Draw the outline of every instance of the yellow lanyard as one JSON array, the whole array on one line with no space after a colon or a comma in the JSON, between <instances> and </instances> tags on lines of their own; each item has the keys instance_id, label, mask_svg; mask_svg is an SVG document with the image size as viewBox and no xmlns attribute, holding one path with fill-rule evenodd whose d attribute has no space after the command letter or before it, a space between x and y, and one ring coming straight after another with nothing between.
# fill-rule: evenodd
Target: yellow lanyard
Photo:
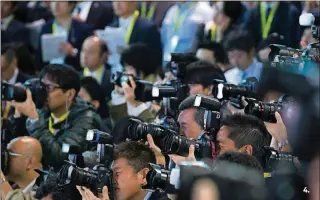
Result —
<instances>
[{"instance_id":1,"label":"yellow lanyard","mask_svg":"<svg viewBox=\"0 0 320 200\"><path fill-rule=\"evenodd\" d=\"M100 67L96 70L96 71L94 76L93 76L99 83L103 80L101 80L102 78L102 74L104 70L104 67L102 66ZM91 74L88 67L85 67L83 72L83 76L85 77L90 76L92 76L92 72Z\"/></svg>"},{"instance_id":2,"label":"yellow lanyard","mask_svg":"<svg viewBox=\"0 0 320 200\"><path fill-rule=\"evenodd\" d=\"M262 39L266 39L270 30L272 22L278 7L279 6L279 2L276 2L276 3L271 10L267 18L266 15L266 10L263 3L260 3L260 7L261 21Z\"/></svg>"},{"instance_id":3,"label":"yellow lanyard","mask_svg":"<svg viewBox=\"0 0 320 200\"><path fill-rule=\"evenodd\" d=\"M4 109L3 114L3 118L6 119L8 118L11 106L5 102L4 103Z\"/></svg>"},{"instance_id":4,"label":"yellow lanyard","mask_svg":"<svg viewBox=\"0 0 320 200\"><path fill-rule=\"evenodd\" d=\"M53 134L55 134L55 128L54 130L53 125L57 124L64 121L65 120L66 120L70 113L70 111L67 112L60 117L56 123L53 123L53 119L54 117L52 113L51 112L51 117L49 119L49 125L48 123L49 131Z\"/></svg>"},{"instance_id":5,"label":"yellow lanyard","mask_svg":"<svg viewBox=\"0 0 320 200\"><path fill-rule=\"evenodd\" d=\"M151 2L150 8L149 9L147 14L147 10L146 12L147 8L146 2L142 2L141 5L141 17L149 20L153 18L155 11L157 3L158 2Z\"/></svg>"},{"instance_id":6,"label":"yellow lanyard","mask_svg":"<svg viewBox=\"0 0 320 200\"><path fill-rule=\"evenodd\" d=\"M139 11L137 10L136 10L133 15L133 19L132 19L130 24L127 30L125 37L125 43L128 44L129 44L130 40L133 30L135 23L139 15Z\"/></svg>"},{"instance_id":7,"label":"yellow lanyard","mask_svg":"<svg viewBox=\"0 0 320 200\"><path fill-rule=\"evenodd\" d=\"M211 31L210 35L211 41L215 41L216 35L216 27L217 27L215 23L213 23L211 27Z\"/></svg>"},{"instance_id":8,"label":"yellow lanyard","mask_svg":"<svg viewBox=\"0 0 320 200\"><path fill-rule=\"evenodd\" d=\"M189 10L194 6L195 6L197 2L192 2L192 4L191 2L189 6L180 16L180 10L178 7L174 20L174 33L176 33L179 28L186 18Z\"/></svg>"},{"instance_id":9,"label":"yellow lanyard","mask_svg":"<svg viewBox=\"0 0 320 200\"><path fill-rule=\"evenodd\" d=\"M57 30L57 26L56 22L53 22L52 27L52 33L54 34L58 33ZM70 22L66 29L67 34L68 34L71 24L71 22Z\"/></svg>"}]
</instances>

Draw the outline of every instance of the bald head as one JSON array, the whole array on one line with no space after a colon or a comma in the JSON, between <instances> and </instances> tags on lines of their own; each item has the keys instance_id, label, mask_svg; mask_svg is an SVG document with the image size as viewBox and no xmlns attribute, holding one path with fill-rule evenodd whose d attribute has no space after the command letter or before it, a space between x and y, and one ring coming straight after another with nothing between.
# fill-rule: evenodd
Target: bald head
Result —
<instances>
[{"instance_id":1,"label":"bald head","mask_svg":"<svg viewBox=\"0 0 320 200\"><path fill-rule=\"evenodd\" d=\"M88 67L88 68L93 70L98 68L102 65L103 65L107 58L108 54L108 48L104 41L98 37L96 36L90 36L83 43L80 57L81 61L81 65L84 67Z\"/></svg>"},{"instance_id":2,"label":"bald head","mask_svg":"<svg viewBox=\"0 0 320 200\"><path fill-rule=\"evenodd\" d=\"M8 149L9 149L15 153L27 155L31 156L34 158L35 162L41 163L42 157L42 148L40 142L36 139L31 137L25 136L23 137L19 137L12 140L10 142L8 145Z\"/></svg>"}]
</instances>

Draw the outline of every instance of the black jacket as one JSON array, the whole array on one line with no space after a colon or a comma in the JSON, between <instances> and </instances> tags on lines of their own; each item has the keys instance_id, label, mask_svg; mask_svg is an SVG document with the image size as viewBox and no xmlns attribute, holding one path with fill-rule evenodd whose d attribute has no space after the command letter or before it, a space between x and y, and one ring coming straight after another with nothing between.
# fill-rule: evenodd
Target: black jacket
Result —
<instances>
[{"instance_id":1,"label":"black jacket","mask_svg":"<svg viewBox=\"0 0 320 200\"><path fill-rule=\"evenodd\" d=\"M148 200L170 200L167 195L168 194L164 192L159 190L156 190L156 191L152 193L152 194Z\"/></svg>"},{"instance_id":2,"label":"black jacket","mask_svg":"<svg viewBox=\"0 0 320 200\"><path fill-rule=\"evenodd\" d=\"M89 129L96 129L103 130L100 116L95 112L94 108L85 102L80 98L76 98L76 102L71 106L70 111L68 118L64 121L53 126L55 129L59 129L55 136L50 132L48 128L48 124L50 116L50 113L43 110L39 110L39 118L36 122L32 122L28 119L25 124L29 135L39 140L42 146L43 156L43 163L44 169L48 169L48 166L54 167L55 171L59 170L64 163L68 156L62 152L62 146L64 142L71 145L77 146L82 153L90 148L92 148L86 140L86 134ZM19 117L14 124L19 125L23 124L23 122L19 122ZM15 132L20 130L18 128L14 128ZM22 132L24 131L20 129ZM18 137L17 133L15 133Z\"/></svg>"},{"instance_id":3,"label":"black jacket","mask_svg":"<svg viewBox=\"0 0 320 200\"><path fill-rule=\"evenodd\" d=\"M6 30L1 30L1 44L3 45L7 43L13 43L11 42L17 43L22 42L20 43L26 44L27 47L29 43L29 34L28 30L24 25L24 24L14 19L9 23L9 24Z\"/></svg>"},{"instance_id":4,"label":"black jacket","mask_svg":"<svg viewBox=\"0 0 320 200\"><path fill-rule=\"evenodd\" d=\"M93 30L102 29L103 29L108 25L113 22L114 16L113 8L112 7L111 2L108 6L103 4L102 2L92 2L92 4L89 11L88 16L86 20L86 23L90 25L93 29Z\"/></svg>"}]
</instances>

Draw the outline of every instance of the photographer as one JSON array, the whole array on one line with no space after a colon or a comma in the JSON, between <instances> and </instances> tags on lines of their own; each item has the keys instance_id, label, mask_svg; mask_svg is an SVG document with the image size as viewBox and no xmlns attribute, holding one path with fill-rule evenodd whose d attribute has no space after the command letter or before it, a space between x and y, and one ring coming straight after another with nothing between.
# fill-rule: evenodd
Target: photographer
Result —
<instances>
[{"instance_id":1,"label":"photographer","mask_svg":"<svg viewBox=\"0 0 320 200\"><path fill-rule=\"evenodd\" d=\"M154 115L151 111L151 104L138 101L135 100L134 92L136 85L132 77L130 75L130 85L126 83L122 83L122 88L116 85L114 90L111 94L111 101L109 102L110 112L113 121L115 122L123 118L123 117L132 116L141 118L144 121L153 121ZM121 62L124 67L124 72L145 81L153 82L161 82L160 77L156 73L157 67L156 62L152 60L152 57L146 45L141 43L136 43L138 44L133 44L123 51L121 55Z\"/></svg>"},{"instance_id":2,"label":"photographer","mask_svg":"<svg viewBox=\"0 0 320 200\"><path fill-rule=\"evenodd\" d=\"M146 181L146 176L149 170L148 167L148 163L154 163L156 162L154 153L145 145L137 142L129 141L121 143L115 148L114 157L114 161L112 166L113 174L115 185L115 199L120 200L143 200L141 199L150 200L167 200L168 198L166 194L157 190L154 192L148 192L140 188L148 183ZM83 198L89 200L93 199L97 199L89 190L82 187L77 187L79 191ZM108 199L110 198L105 196L107 189L105 186L104 191L104 199Z\"/></svg>"},{"instance_id":3,"label":"photographer","mask_svg":"<svg viewBox=\"0 0 320 200\"><path fill-rule=\"evenodd\" d=\"M211 63L207 61L197 61L192 63L187 66L187 71L185 79L186 83L189 84L189 96L193 95L200 94L208 96L212 96L212 90L214 86L213 81L215 79L217 79L225 81L225 78L223 72L216 65Z\"/></svg>"},{"instance_id":4,"label":"photographer","mask_svg":"<svg viewBox=\"0 0 320 200\"><path fill-rule=\"evenodd\" d=\"M38 186L38 182L39 174L34 169L42 169L41 158L42 160L42 150L41 145L39 141L33 138L29 137L20 137L14 139L8 144L7 148L8 152L9 162L3 165L7 165L7 179L3 178L2 170L1 173L2 178L1 187L1 195L3 199L15 199L22 196L33 196ZM14 184L12 186L6 181L9 181ZM2 162L6 162L4 159Z\"/></svg>"},{"instance_id":5,"label":"photographer","mask_svg":"<svg viewBox=\"0 0 320 200\"><path fill-rule=\"evenodd\" d=\"M226 151L236 151L246 153L253 156L257 158L263 167L265 167L264 158L265 154L263 148L265 146L269 146L269 133L265 126L263 122L257 118L251 115L238 114L234 114L229 116L222 120L221 127L217 135L218 148L219 154L223 153Z\"/></svg>"},{"instance_id":6,"label":"photographer","mask_svg":"<svg viewBox=\"0 0 320 200\"><path fill-rule=\"evenodd\" d=\"M29 134L40 141L42 146L44 155L46 155L43 160L44 168L46 169L50 166L57 170L60 168L66 158L66 155L62 153L62 144L65 143L79 147L83 151L87 150L86 132L88 129L99 128L101 127L101 120L99 116L95 111L93 107L84 102L81 98L77 98L77 95L80 89L80 78L77 72L70 66L58 64L49 64L41 71L40 76L41 83L45 86L48 94L46 98L46 106L38 111L37 110L31 96L31 92L27 88L27 97L26 101L21 103L14 101L10 103L15 107L15 114L13 120L13 124L16 126L21 125L22 115L27 116L26 127ZM14 127L16 137L17 136L22 133L24 133L23 126Z\"/></svg>"}]
</instances>

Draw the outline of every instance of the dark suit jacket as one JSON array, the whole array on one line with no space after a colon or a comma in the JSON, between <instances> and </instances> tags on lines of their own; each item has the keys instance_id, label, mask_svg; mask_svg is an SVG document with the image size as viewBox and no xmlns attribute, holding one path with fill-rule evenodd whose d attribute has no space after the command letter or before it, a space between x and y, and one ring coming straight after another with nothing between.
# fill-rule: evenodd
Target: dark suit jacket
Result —
<instances>
[{"instance_id":1,"label":"dark suit jacket","mask_svg":"<svg viewBox=\"0 0 320 200\"><path fill-rule=\"evenodd\" d=\"M102 78L101 87L105 94L105 97L110 100L111 98L111 93L113 89L113 84L111 82L111 73L110 68L112 68L108 65L106 65L105 68L105 70Z\"/></svg>"},{"instance_id":2,"label":"dark suit jacket","mask_svg":"<svg viewBox=\"0 0 320 200\"><path fill-rule=\"evenodd\" d=\"M145 43L148 47L151 52L152 52L153 58L157 63L160 67L161 66L162 60L162 50L160 34L158 29L156 25L153 23L145 19L138 17L134 26L131 37L130 38L129 44L132 44L140 42ZM118 19L112 24L110 25L113 27L119 27L119 21Z\"/></svg>"},{"instance_id":3,"label":"dark suit jacket","mask_svg":"<svg viewBox=\"0 0 320 200\"><path fill-rule=\"evenodd\" d=\"M100 2L93 2L90 8L86 22L88 24L94 29L92 30L103 29L108 25L113 22L114 18L114 14L111 3L110 2L110 6L107 6L103 4Z\"/></svg>"},{"instance_id":4,"label":"dark suit jacket","mask_svg":"<svg viewBox=\"0 0 320 200\"><path fill-rule=\"evenodd\" d=\"M281 2L276 12L270 28L269 34L276 32L277 33L284 36L284 45L289 46L294 48L298 48L301 36L301 32L299 22L299 13L296 7L286 2ZM260 4L253 12L248 24L249 25L249 29L253 35L257 46L262 40L261 21Z\"/></svg>"},{"instance_id":5,"label":"dark suit jacket","mask_svg":"<svg viewBox=\"0 0 320 200\"><path fill-rule=\"evenodd\" d=\"M19 71L16 82L18 83L22 83L22 84L26 81L34 77L30 75L22 72L20 71Z\"/></svg>"},{"instance_id":6,"label":"dark suit jacket","mask_svg":"<svg viewBox=\"0 0 320 200\"><path fill-rule=\"evenodd\" d=\"M14 19L9 23L9 24L6 30L1 30L1 44L9 43L13 42L17 43L20 42L26 44L27 47L29 43L29 37L27 28L24 25L24 24Z\"/></svg>"},{"instance_id":7,"label":"dark suit jacket","mask_svg":"<svg viewBox=\"0 0 320 200\"><path fill-rule=\"evenodd\" d=\"M78 53L76 57L72 57L68 56L65 57L65 64L67 64L73 66L76 70L81 71L82 69L80 65L80 59L79 57L82 46L83 43L86 38L93 34L92 30L89 25L85 23L76 21L77 20L72 20L71 28L70 28L68 37L68 41L74 48L78 49ZM49 64L44 62L43 62L42 58L41 37L42 35L47 34L51 34L52 32L52 28L53 20L50 20L43 26L41 31L40 36L39 46L37 51L36 60L37 61L36 66L39 71L46 65Z\"/></svg>"}]
</instances>

